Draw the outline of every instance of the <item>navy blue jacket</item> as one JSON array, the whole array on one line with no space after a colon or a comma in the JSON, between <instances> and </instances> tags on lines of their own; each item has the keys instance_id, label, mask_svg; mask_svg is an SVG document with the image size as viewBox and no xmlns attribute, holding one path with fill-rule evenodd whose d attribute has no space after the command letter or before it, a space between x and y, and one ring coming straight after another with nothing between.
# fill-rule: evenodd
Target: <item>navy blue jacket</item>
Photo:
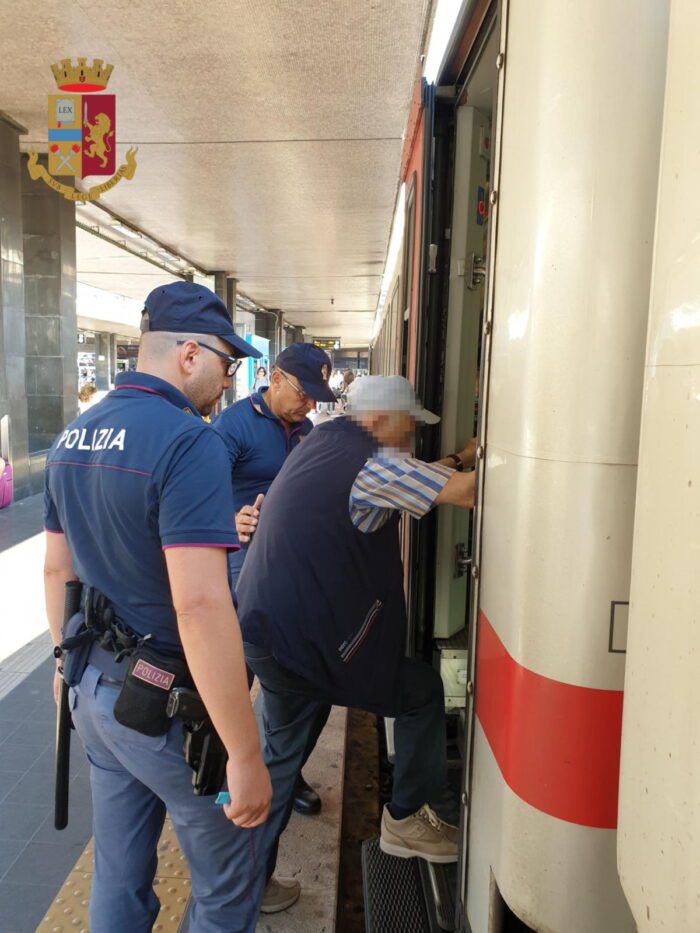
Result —
<instances>
[{"instance_id":1,"label":"navy blue jacket","mask_svg":"<svg viewBox=\"0 0 700 933\"><path fill-rule=\"evenodd\" d=\"M280 664L310 681L332 702L390 715L396 710L399 672L405 644L406 617L398 529L398 513L374 533L365 534L354 528L349 515L349 497L354 480L376 447L374 439L352 420L335 419L316 427L307 439L289 456L266 496L257 530L250 547L238 585L239 614L244 640L268 650Z\"/></svg>"}]
</instances>

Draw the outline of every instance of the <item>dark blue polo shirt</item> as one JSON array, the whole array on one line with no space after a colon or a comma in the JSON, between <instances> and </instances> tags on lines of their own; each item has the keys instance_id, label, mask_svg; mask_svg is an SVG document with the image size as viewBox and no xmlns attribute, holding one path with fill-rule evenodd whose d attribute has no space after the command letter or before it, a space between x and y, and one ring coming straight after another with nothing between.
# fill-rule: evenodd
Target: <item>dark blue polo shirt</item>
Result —
<instances>
[{"instance_id":1,"label":"dark blue polo shirt","mask_svg":"<svg viewBox=\"0 0 700 933\"><path fill-rule=\"evenodd\" d=\"M45 525L48 532L65 533L76 573L83 583L93 585L111 601L118 616L141 636L152 632L154 645L172 651L181 649L163 550L172 547L199 546L230 548L236 546L227 451L219 435L203 421L189 399L171 384L150 375L132 372L117 375L116 389L70 424L54 443L48 456L45 478Z\"/></svg>"},{"instance_id":2,"label":"dark blue polo shirt","mask_svg":"<svg viewBox=\"0 0 700 933\"><path fill-rule=\"evenodd\" d=\"M237 402L223 411L213 422L214 426L226 442L230 458L234 508L237 513L243 505L253 505L258 494L266 494L289 454L304 436L313 429L313 425L307 417L300 424L290 425L275 416L266 403L267 388ZM244 554L237 556L242 560Z\"/></svg>"}]
</instances>

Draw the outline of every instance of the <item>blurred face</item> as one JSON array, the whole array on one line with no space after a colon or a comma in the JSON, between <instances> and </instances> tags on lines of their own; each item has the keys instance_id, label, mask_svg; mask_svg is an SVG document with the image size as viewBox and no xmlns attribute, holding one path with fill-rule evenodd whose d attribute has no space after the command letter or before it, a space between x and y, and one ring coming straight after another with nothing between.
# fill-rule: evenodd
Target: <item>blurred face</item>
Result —
<instances>
[{"instance_id":1,"label":"blurred face","mask_svg":"<svg viewBox=\"0 0 700 933\"><path fill-rule=\"evenodd\" d=\"M181 362L187 373L184 386L184 391L202 415L209 415L225 390L231 386L232 378L227 375L228 362L206 348L198 345L194 340L188 340L181 348ZM226 354L231 354L231 348L223 341L213 336L205 338L207 343Z\"/></svg>"},{"instance_id":2,"label":"blurred face","mask_svg":"<svg viewBox=\"0 0 700 933\"><path fill-rule=\"evenodd\" d=\"M416 423L413 417L406 412L377 412L367 418L365 425L376 439L381 447L391 448L405 452L411 452L414 443Z\"/></svg>"},{"instance_id":3,"label":"blurred face","mask_svg":"<svg viewBox=\"0 0 700 933\"><path fill-rule=\"evenodd\" d=\"M265 396L266 402L276 416L289 423L300 423L315 406L316 402L304 393L295 376L274 369L270 377L270 386Z\"/></svg>"}]
</instances>

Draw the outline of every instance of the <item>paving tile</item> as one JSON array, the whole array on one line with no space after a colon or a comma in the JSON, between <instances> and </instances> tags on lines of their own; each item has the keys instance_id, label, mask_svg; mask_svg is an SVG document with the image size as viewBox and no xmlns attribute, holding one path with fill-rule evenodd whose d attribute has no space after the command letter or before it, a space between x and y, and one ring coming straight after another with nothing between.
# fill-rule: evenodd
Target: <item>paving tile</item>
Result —
<instances>
[{"instance_id":1,"label":"paving tile","mask_svg":"<svg viewBox=\"0 0 700 933\"><path fill-rule=\"evenodd\" d=\"M18 724L11 734L8 736L3 745L9 742L14 745L19 745L38 746L42 748L48 747L55 739L55 721L38 722L31 720L24 720Z\"/></svg>"},{"instance_id":2,"label":"paving tile","mask_svg":"<svg viewBox=\"0 0 700 933\"><path fill-rule=\"evenodd\" d=\"M5 798L10 791L14 788L22 776L20 773L6 772L0 772L0 801Z\"/></svg>"},{"instance_id":3,"label":"paving tile","mask_svg":"<svg viewBox=\"0 0 700 933\"><path fill-rule=\"evenodd\" d=\"M0 840L0 880L17 858L27 843L22 840Z\"/></svg>"},{"instance_id":4,"label":"paving tile","mask_svg":"<svg viewBox=\"0 0 700 933\"><path fill-rule=\"evenodd\" d=\"M52 658L48 658L31 672L27 676L20 686L25 688L26 692L31 695L38 701L44 701L47 706L54 707L52 688L52 684L55 667L55 660Z\"/></svg>"},{"instance_id":5,"label":"paving tile","mask_svg":"<svg viewBox=\"0 0 700 933\"><path fill-rule=\"evenodd\" d=\"M70 779L73 780L81 774L85 768L87 761L82 745L73 732L70 751ZM55 747L53 741L51 745L43 750L35 761L31 771L35 773L48 773L54 776L55 770Z\"/></svg>"},{"instance_id":6,"label":"paving tile","mask_svg":"<svg viewBox=\"0 0 700 933\"><path fill-rule=\"evenodd\" d=\"M54 773L50 770L40 770L36 771L33 769L28 771L6 796L2 804L33 804L34 802L52 804L54 793Z\"/></svg>"},{"instance_id":7,"label":"paving tile","mask_svg":"<svg viewBox=\"0 0 700 933\"><path fill-rule=\"evenodd\" d=\"M82 852L84 845L72 843L62 845L31 841L23 850L6 873L2 880L30 884L34 881L40 880L42 884L52 885L54 893L57 887L61 885L65 879L67 870L73 866Z\"/></svg>"},{"instance_id":8,"label":"paving tile","mask_svg":"<svg viewBox=\"0 0 700 933\"><path fill-rule=\"evenodd\" d=\"M29 841L50 812L50 806L46 804L34 805L13 803L6 800L0 804L0 839L13 839Z\"/></svg>"},{"instance_id":9,"label":"paving tile","mask_svg":"<svg viewBox=\"0 0 700 933\"><path fill-rule=\"evenodd\" d=\"M10 883L3 880L0 884L0 929L5 933L34 933L41 920L52 901L56 891L56 885Z\"/></svg>"},{"instance_id":10,"label":"paving tile","mask_svg":"<svg viewBox=\"0 0 700 933\"><path fill-rule=\"evenodd\" d=\"M55 724L56 720L56 708L52 696L47 700L36 701L29 707L27 715L24 719L42 722L50 722ZM0 715L2 715L2 711L0 708Z\"/></svg>"},{"instance_id":11,"label":"paving tile","mask_svg":"<svg viewBox=\"0 0 700 933\"><path fill-rule=\"evenodd\" d=\"M49 700L52 696L50 689L50 672L46 670L40 678L36 678L33 674L29 674L23 673L23 679L14 689L3 698L2 702L20 701L28 707L45 699L48 692ZM46 684L48 677L49 685L48 690Z\"/></svg>"},{"instance_id":12,"label":"paving tile","mask_svg":"<svg viewBox=\"0 0 700 933\"><path fill-rule=\"evenodd\" d=\"M13 694L22 686L21 684L8 694L4 699L0 700L0 720L4 723L16 723L24 720L28 714L28 707L33 708L36 700L17 697Z\"/></svg>"},{"instance_id":13,"label":"paving tile","mask_svg":"<svg viewBox=\"0 0 700 933\"><path fill-rule=\"evenodd\" d=\"M11 772L23 774L33 766L45 751L37 746L24 746L8 744L0 744L0 772Z\"/></svg>"},{"instance_id":14,"label":"paving tile","mask_svg":"<svg viewBox=\"0 0 700 933\"><path fill-rule=\"evenodd\" d=\"M49 773L53 774L55 767L55 748L53 742L51 745L43 748L34 763L31 769L31 773L35 774L44 773ZM19 748L24 746L17 746Z\"/></svg>"},{"instance_id":15,"label":"paving tile","mask_svg":"<svg viewBox=\"0 0 700 933\"><path fill-rule=\"evenodd\" d=\"M43 842L62 845L67 844L86 845L92 834L92 809L90 805L72 795L69 802L69 817L68 826L63 830L58 831L54 827L54 816L51 810L32 838L32 842Z\"/></svg>"}]
</instances>

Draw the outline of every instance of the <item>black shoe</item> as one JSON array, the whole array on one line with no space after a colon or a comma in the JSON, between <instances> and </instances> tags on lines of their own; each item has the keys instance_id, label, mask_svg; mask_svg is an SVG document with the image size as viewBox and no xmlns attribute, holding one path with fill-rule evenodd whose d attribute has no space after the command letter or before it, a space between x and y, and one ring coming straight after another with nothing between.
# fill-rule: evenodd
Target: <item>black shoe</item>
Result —
<instances>
[{"instance_id":1,"label":"black shoe","mask_svg":"<svg viewBox=\"0 0 700 933\"><path fill-rule=\"evenodd\" d=\"M321 800L317 793L307 784L302 775L299 775L295 788L294 794L293 809L298 813L305 815L315 815L319 813L322 805Z\"/></svg>"}]
</instances>

